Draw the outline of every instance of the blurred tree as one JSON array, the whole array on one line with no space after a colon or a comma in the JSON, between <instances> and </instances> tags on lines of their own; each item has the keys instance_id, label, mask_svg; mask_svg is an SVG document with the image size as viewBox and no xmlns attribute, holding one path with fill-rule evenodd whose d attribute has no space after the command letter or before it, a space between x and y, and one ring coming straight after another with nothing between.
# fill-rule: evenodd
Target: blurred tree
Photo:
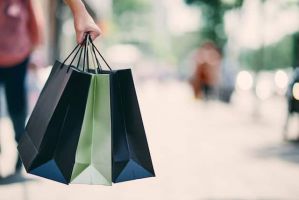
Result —
<instances>
[{"instance_id":1,"label":"blurred tree","mask_svg":"<svg viewBox=\"0 0 299 200\"><path fill-rule=\"evenodd\" d=\"M113 7L114 13L116 16L120 16L124 14L124 13L131 12L144 12L148 10L149 1L147 0L124 0L126 1L118 0L113 0Z\"/></svg>"},{"instance_id":2,"label":"blurred tree","mask_svg":"<svg viewBox=\"0 0 299 200\"><path fill-rule=\"evenodd\" d=\"M225 43L226 39L223 20L225 12L231 9L238 8L242 6L243 2L243 0L185 0L187 4L191 4L198 5L201 9L202 10L205 23L203 27L202 28L201 34L203 38L214 41L221 49Z\"/></svg>"},{"instance_id":3,"label":"blurred tree","mask_svg":"<svg viewBox=\"0 0 299 200\"><path fill-rule=\"evenodd\" d=\"M147 29L151 26L145 26L150 24L150 19L148 16L149 12L151 9L151 4L149 0L113 0L113 13L114 31L116 38L119 42L139 43L146 43L145 34L149 32Z\"/></svg>"},{"instance_id":4,"label":"blurred tree","mask_svg":"<svg viewBox=\"0 0 299 200\"><path fill-rule=\"evenodd\" d=\"M241 52L241 57L240 55L242 65L240 65L244 67L252 70L256 72L260 71L261 69L266 70L274 70L276 69L289 67L293 65L293 53L294 38L292 35L288 35L281 40L276 43L257 49L254 50L246 49ZM263 61L261 63L260 57ZM263 55L262 59L260 55Z\"/></svg>"},{"instance_id":5,"label":"blurred tree","mask_svg":"<svg viewBox=\"0 0 299 200\"><path fill-rule=\"evenodd\" d=\"M257 72L261 70L271 70L279 68L284 68L293 66L299 66L299 32L295 32L282 38L281 40L273 44L267 45L262 44L260 48L255 50L246 50L242 51L241 56L241 62L247 67ZM280 8L284 11L288 9L291 9L299 6L299 0L286 0L280 3ZM262 4L260 13L262 21L264 18L264 4ZM263 31L263 22L261 22L261 34ZM263 3L267 3L267 0L259 0ZM263 34L260 35L264 38Z\"/></svg>"}]
</instances>

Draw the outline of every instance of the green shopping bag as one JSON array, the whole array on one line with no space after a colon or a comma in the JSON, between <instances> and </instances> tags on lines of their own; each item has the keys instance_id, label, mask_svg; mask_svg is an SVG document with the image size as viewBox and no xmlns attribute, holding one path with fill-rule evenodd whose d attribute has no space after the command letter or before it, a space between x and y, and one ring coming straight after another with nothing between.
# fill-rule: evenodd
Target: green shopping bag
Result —
<instances>
[{"instance_id":1,"label":"green shopping bag","mask_svg":"<svg viewBox=\"0 0 299 200\"><path fill-rule=\"evenodd\" d=\"M109 74L99 74L95 75L92 75L84 118L75 157L75 162L72 173L71 179L71 183L88 184L93 184L112 185L112 180L111 173L112 169L111 136L112 138L111 125L110 100L110 89Z\"/></svg>"}]
</instances>

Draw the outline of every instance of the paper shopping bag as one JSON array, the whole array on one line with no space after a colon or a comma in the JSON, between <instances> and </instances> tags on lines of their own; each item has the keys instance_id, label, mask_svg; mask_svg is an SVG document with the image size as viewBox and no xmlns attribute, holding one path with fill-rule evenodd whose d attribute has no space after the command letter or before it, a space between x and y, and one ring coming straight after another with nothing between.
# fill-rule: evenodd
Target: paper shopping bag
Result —
<instances>
[{"instance_id":1,"label":"paper shopping bag","mask_svg":"<svg viewBox=\"0 0 299 200\"><path fill-rule=\"evenodd\" d=\"M91 76L84 74L72 69L68 71L68 67L57 62L52 70L56 70L50 77L41 94L26 127L26 132L23 136L18 146L19 153L27 172L60 182L65 183L69 183L75 158L75 153L80 134L88 92Z\"/></svg>"},{"instance_id":2,"label":"paper shopping bag","mask_svg":"<svg viewBox=\"0 0 299 200\"><path fill-rule=\"evenodd\" d=\"M112 123L113 145L113 181L114 183L155 176L151 158L147 141L141 115L133 80L132 74L130 69L126 69L124 70L113 70L111 73L111 103Z\"/></svg>"},{"instance_id":3,"label":"paper shopping bag","mask_svg":"<svg viewBox=\"0 0 299 200\"><path fill-rule=\"evenodd\" d=\"M110 88L109 75L105 74L93 75L91 81L83 123L75 159L75 163L72 174L71 183L77 183L111 185L112 183L112 176L111 145L111 125L110 102Z\"/></svg>"}]
</instances>

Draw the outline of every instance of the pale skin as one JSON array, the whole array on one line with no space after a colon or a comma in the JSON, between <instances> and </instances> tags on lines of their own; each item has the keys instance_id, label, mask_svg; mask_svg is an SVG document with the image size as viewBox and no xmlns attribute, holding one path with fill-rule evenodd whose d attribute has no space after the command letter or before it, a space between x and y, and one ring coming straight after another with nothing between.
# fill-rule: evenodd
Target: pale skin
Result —
<instances>
[{"instance_id":1,"label":"pale skin","mask_svg":"<svg viewBox=\"0 0 299 200\"><path fill-rule=\"evenodd\" d=\"M89 33L92 39L93 40L98 37L101 33L101 31L87 11L82 1L80 0L65 0L66 4L70 7L72 14L74 18L74 23L76 34L76 38L78 43L82 43L87 32L88 33Z\"/></svg>"}]
</instances>

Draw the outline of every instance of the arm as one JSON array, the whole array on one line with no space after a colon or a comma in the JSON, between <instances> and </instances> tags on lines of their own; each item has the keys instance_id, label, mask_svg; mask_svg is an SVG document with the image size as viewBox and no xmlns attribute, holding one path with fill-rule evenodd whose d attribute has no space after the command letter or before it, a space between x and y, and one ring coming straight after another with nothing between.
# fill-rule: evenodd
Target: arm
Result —
<instances>
[{"instance_id":1,"label":"arm","mask_svg":"<svg viewBox=\"0 0 299 200\"><path fill-rule=\"evenodd\" d=\"M30 35L30 38L33 45L33 48L37 47L41 44L43 43L43 35L44 26L45 22L43 16L41 12L42 8L40 6L39 2L33 1L35 0L32 0L28 1L28 15L29 13L28 27Z\"/></svg>"},{"instance_id":2,"label":"arm","mask_svg":"<svg viewBox=\"0 0 299 200\"><path fill-rule=\"evenodd\" d=\"M70 8L74 18L74 26L75 26L77 42L81 44L84 39L84 37L87 32L89 32L91 37L93 40L101 34L101 31L87 11L84 5L81 0L65 0L66 3Z\"/></svg>"}]
</instances>

